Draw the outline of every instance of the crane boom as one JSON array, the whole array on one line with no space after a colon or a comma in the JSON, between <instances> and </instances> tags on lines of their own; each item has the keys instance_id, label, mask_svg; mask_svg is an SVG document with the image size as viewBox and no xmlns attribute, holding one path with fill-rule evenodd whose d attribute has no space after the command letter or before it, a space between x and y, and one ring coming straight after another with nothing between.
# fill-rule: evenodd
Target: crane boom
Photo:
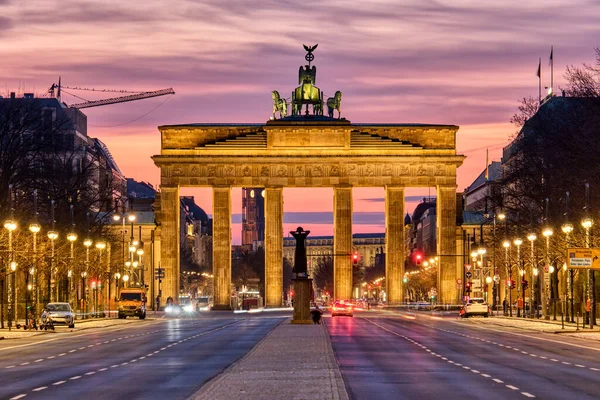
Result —
<instances>
[{"instance_id":1,"label":"crane boom","mask_svg":"<svg viewBox=\"0 0 600 400\"><path fill-rule=\"evenodd\" d=\"M132 101L149 98L172 94L175 94L174 90L171 88L148 92L143 92L126 96L117 97L99 100L89 101L86 102L73 104L68 107L72 108L81 109L119 103Z\"/></svg>"}]
</instances>

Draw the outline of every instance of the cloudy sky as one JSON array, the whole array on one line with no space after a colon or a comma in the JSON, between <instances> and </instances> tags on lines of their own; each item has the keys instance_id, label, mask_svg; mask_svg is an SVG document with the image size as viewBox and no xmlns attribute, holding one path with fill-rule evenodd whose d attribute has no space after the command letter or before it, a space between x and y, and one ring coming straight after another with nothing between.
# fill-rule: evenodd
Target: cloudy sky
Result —
<instances>
[{"instance_id":1,"label":"cloudy sky","mask_svg":"<svg viewBox=\"0 0 600 400\"><path fill-rule=\"evenodd\" d=\"M459 125L457 149L468 158L459 170L458 189L463 190L485 167L485 148L489 148L491 160L500 160L501 150L515 130L508 122L520 98L538 95L537 60L542 57L543 86L549 85L548 55L554 45L555 89L562 85L565 66L593 62L593 48L599 45L600 2L589 0L504 0L500 2L460 0L431 1L425 0L300 1L296 0L174 0L166 1L0 0L0 92L34 92L41 96L61 75L63 86L145 91L173 87L176 95L85 110L89 134L106 142L126 176L158 184L159 174L149 157L160 152L158 125L203 122L265 122L271 114L271 90L289 93L296 85L298 67L304 63L302 44L320 44L315 53L318 86L330 97L337 89L343 91L343 115L354 123L426 123ZM331 189L295 191L286 189L285 212L315 211L331 212ZM356 211L381 213L383 190L357 190L354 196ZM210 193L202 190L191 192L210 213ZM98 93L66 90L88 100L105 96ZM80 102L78 98L67 95L62 99L68 103ZM429 194L424 189L408 193L418 197ZM239 195L235 193L233 208L239 212ZM377 217L368 229L381 230Z\"/></svg>"}]
</instances>

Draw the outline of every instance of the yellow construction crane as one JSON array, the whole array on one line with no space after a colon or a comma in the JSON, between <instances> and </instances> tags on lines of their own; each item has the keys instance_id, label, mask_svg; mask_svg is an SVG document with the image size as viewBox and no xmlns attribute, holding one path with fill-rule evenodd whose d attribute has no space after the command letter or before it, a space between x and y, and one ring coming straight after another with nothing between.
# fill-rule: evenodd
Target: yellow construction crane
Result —
<instances>
[{"instance_id":1,"label":"yellow construction crane","mask_svg":"<svg viewBox=\"0 0 600 400\"><path fill-rule=\"evenodd\" d=\"M71 108L80 109L107 105L138 100L155 97L176 94L172 88L146 92L136 92L120 90L101 90L77 87L61 86L61 78L59 77L58 84L52 84L48 91L51 96L61 100L61 92L65 89L79 90L99 92L128 93L127 95L105 99L97 100L88 100L68 92L64 92L85 101L80 103L72 104L67 107Z\"/></svg>"}]
</instances>

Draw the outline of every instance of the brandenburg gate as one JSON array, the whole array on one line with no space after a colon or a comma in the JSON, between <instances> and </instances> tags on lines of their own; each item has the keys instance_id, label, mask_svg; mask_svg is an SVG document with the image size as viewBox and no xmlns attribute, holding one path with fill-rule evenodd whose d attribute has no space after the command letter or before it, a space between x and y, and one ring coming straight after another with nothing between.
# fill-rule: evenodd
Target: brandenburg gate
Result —
<instances>
[{"instance_id":1,"label":"brandenburg gate","mask_svg":"<svg viewBox=\"0 0 600 400\"><path fill-rule=\"evenodd\" d=\"M170 296L176 299L179 293L180 262L179 257L180 236L179 187L211 187L213 192L213 247L214 309L229 309L231 296L231 187L265 187L265 304L268 308L281 306L283 289L283 188L332 187L334 192L334 299L352 299L352 188L357 187L385 187L386 263L386 291L389 306L404 302L403 280L405 259L404 230L404 195L406 187L435 187L437 192L436 215L437 220L438 300L445 303L456 303L460 299L455 280L463 275L456 257L456 172L465 157L456 153L456 133L459 127L452 125L405 124L356 124L339 117L341 93L328 100L329 116L323 116L323 94L303 89L306 84L315 85L315 66L309 74L312 47L306 59L310 62L300 74L301 90L292 93L292 116L287 116L278 94L274 93L275 109L281 116L262 124L196 124L160 126L162 152L152 158L161 171L160 208L157 212L161 242L161 265L166 275L163 285L163 298ZM337 109L338 119L332 116Z\"/></svg>"}]
</instances>

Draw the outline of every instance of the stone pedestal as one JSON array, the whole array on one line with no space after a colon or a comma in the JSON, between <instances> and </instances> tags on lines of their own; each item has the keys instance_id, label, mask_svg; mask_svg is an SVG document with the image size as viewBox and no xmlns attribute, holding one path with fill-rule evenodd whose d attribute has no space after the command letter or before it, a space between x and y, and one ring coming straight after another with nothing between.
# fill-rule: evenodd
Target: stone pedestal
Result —
<instances>
[{"instance_id":1,"label":"stone pedestal","mask_svg":"<svg viewBox=\"0 0 600 400\"><path fill-rule=\"evenodd\" d=\"M292 279L294 283L294 307L293 318L291 322L293 324L313 324L311 317L310 310L312 279L301 278L299 279Z\"/></svg>"}]
</instances>

